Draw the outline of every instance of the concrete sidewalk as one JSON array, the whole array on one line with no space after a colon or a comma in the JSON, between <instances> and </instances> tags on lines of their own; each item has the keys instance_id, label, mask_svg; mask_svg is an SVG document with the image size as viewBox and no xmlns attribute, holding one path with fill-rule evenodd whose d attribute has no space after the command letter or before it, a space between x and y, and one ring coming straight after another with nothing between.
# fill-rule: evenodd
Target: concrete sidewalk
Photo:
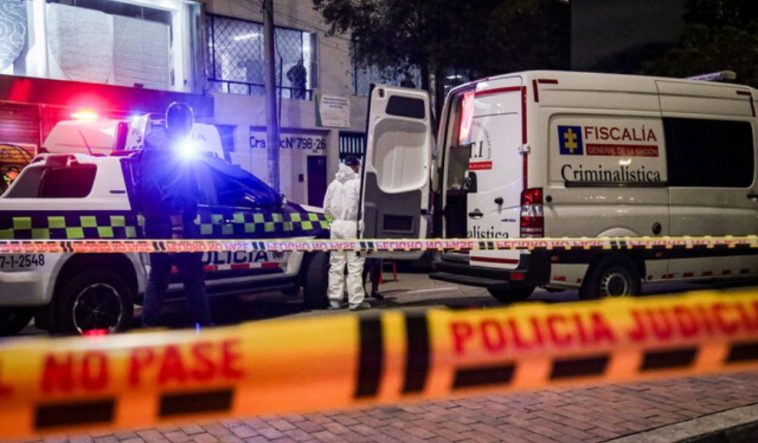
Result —
<instances>
[{"instance_id":1,"label":"concrete sidewalk","mask_svg":"<svg viewBox=\"0 0 758 443\"><path fill-rule=\"evenodd\" d=\"M639 441L648 442L691 441L693 436L720 430L715 428L743 424L756 409L744 407L758 404L758 372L727 375L695 377L642 383L540 391L517 394L476 396L446 401L429 401L403 405L338 412L266 417L247 420L232 420L177 427L138 430L113 434L103 432L82 436L46 438L44 442L183 442L188 441L211 442L390 442L394 441L407 442L601 442L621 438L624 443Z\"/></svg>"}]
</instances>

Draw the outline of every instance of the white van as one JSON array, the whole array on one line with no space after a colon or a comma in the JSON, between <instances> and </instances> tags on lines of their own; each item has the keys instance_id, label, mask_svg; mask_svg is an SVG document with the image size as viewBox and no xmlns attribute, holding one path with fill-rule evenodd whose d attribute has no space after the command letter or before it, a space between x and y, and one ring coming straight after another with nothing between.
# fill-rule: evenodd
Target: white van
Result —
<instances>
[{"instance_id":1,"label":"white van","mask_svg":"<svg viewBox=\"0 0 758 443\"><path fill-rule=\"evenodd\" d=\"M363 238L410 238L431 235L446 238L480 238L751 235L758 234L758 182L756 178L758 126L756 115L758 91L746 86L665 78L571 72L533 71L498 76L469 83L451 90L444 105L435 144L428 95L422 91L384 86L374 87L371 96L362 200ZM569 252L472 251L443 253L435 263L434 279L485 287L500 301L526 299L536 287L578 288L583 299L639 294L642 282L758 277L758 249L703 249L685 251Z\"/></svg>"}]
</instances>

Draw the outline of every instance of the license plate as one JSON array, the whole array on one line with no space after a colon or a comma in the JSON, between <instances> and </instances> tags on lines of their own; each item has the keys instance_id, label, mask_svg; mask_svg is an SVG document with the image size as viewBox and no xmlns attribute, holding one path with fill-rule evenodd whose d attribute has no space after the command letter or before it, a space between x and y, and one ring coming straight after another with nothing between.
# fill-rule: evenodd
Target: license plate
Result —
<instances>
[{"instance_id":1,"label":"license plate","mask_svg":"<svg viewBox=\"0 0 758 443\"><path fill-rule=\"evenodd\" d=\"M6 271L9 270L21 270L32 269L46 265L45 264L45 254L21 254L17 255L13 255L0 255L0 270Z\"/></svg>"}]
</instances>

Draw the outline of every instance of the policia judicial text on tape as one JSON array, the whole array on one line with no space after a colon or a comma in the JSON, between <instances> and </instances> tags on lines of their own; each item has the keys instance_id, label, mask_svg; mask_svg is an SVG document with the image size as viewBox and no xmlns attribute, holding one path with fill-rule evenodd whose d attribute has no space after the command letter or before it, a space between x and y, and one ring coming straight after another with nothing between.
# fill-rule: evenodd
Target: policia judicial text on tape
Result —
<instances>
[{"instance_id":1,"label":"policia judicial text on tape","mask_svg":"<svg viewBox=\"0 0 758 443\"><path fill-rule=\"evenodd\" d=\"M383 312L373 316L342 315L329 317L268 321L202 331L164 332L86 338L11 340L0 345L0 438L101 427L112 428L137 427L178 420L345 408L420 398L438 398L470 392L498 392L577 383L637 380L652 377L758 369L758 292L725 294L712 292L673 297L609 300L560 305L528 304L507 308L478 311L431 310L424 313Z\"/></svg>"}]
</instances>

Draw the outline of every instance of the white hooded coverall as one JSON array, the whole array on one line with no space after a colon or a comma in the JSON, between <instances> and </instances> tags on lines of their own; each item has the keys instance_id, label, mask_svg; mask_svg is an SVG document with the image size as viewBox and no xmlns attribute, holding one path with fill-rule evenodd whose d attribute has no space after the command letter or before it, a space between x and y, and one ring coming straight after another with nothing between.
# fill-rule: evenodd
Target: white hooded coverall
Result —
<instances>
[{"instance_id":1,"label":"white hooded coverall","mask_svg":"<svg viewBox=\"0 0 758 443\"><path fill-rule=\"evenodd\" d=\"M334 180L328 186L324 202L324 210L327 215L333 217L330 227L331 239L355 239L357 235L357 218L360 182L357 173L350 167L344 164L340 164ZM328 298L332 301L342 302L346 283L350 306L356 306L363 302L365 294L362 279L362 274L365 258L352 251L331 251L328 289ZM348 273L346 282L344 272L346 264Z\"/></svg>"}]
</instances>

